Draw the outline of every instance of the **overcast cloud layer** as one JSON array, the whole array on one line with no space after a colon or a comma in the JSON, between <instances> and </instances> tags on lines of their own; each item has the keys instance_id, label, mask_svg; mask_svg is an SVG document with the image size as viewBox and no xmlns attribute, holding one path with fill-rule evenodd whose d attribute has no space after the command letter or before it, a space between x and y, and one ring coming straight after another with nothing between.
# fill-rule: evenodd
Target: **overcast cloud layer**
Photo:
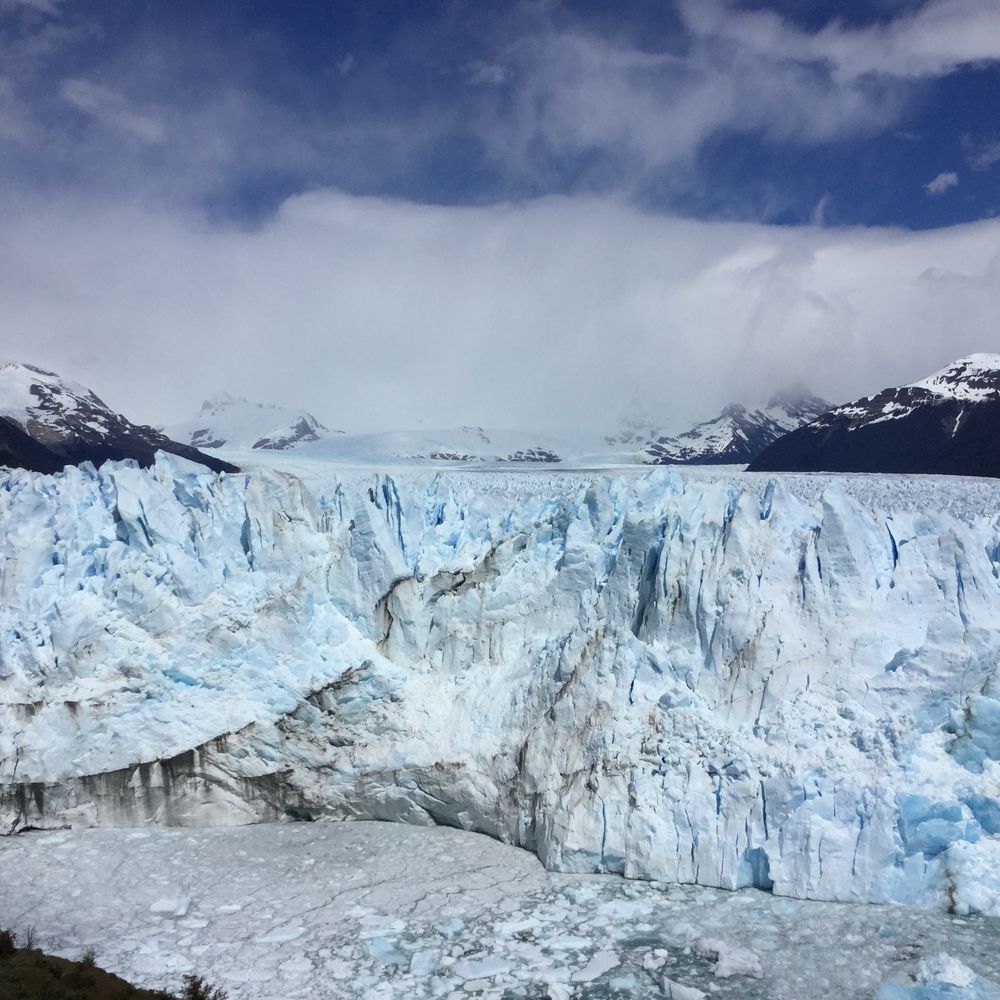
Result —
<instances>
[{"instance_id":1,"label":"overcast cloud layer","mask_svg":"<svg viewBox=\"0 0 1000 1000\"><path fill-rule=\"evenodd\" d=\"M837 401L925 375L960 354L997 347L996 318L1000 313L1000 220L933 232L801 229L684 221L645 215L619 202L559 198L487 208L436 207L319 192L290 199L273 220L256 231L185 226L164 215L59 204L0 224L0 321L9 353L73 374L138 419L162 423L192 415L203 397L222 387L258 399L296 402L347 429L474 422L495 426L613 424L623 406L640 397L651 414L679 418L706 414L732 399L758 400L787 381L802 378L817 392Z\"/></svg>"}]
</instances>

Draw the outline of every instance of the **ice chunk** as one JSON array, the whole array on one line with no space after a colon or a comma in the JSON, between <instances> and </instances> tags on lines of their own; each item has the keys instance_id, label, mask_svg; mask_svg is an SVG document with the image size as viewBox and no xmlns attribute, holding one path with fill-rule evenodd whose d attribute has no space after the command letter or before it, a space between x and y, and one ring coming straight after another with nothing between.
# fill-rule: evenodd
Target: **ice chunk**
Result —
<instances>
[{"instance_id":1,"label":"ice chunk","mask_svg":"<svg viewBox=\"0 0 1000 1000\"><path fill-rule=\"evenodd\" d=\"M384 937L374 937L369 942L369 951L376 960L384 964L397 965L406 965L406 958L393 941Z\"/></svg>"},{"instance_id":2,"label":"ice chunk","mask_svg":"<svg viewBox=\"0 0 1000 1000\"><path fill-rule=\"evenodd\" d=\"M665 976L662 981L662 988L664 996L669 1000L703 1000L708 994L694 987L684 985Z\"/></svg>"},{"instance_id":3,"label":"ice chunk","mask_svg":"<svg viewBox=\"0 0 1000 1000\"><path fill-rule=\"evenodd\" d=\"M454 973L462 979L477 979L489 977L509 972L511 968L511 961L498 956L488 956L476 959L464 959L456 962L452 968Z\"/></svg>"},{"instance_id":4,"label":"ice chunk","mask_svg":"<svg viewBox=\"0 0 1000 1000\"><path fill-rule=\"evenodd\" d=\"M182 918L187 915L191 902L190 896L166 896L157 899L150 906L150 912L161 916L177 918Z\"/></svg>"},{"instance_id":5,"label":"ice chunk","mask_svg":"<svg viewBox=\"0 0 1000 1000\"><path fill-rule=\"evenodd\" d=\"M748 949L717 939L709 938L702 938L695 944L695 951L700 957L715 961L713 972L716 978L727 978L735 976L742 976L754 978L763 978L763 968L757 955Z\"/></svg>"},{"instance_id":6,"label":"ice chunk","mask_svg":"<svg viewBox=\"0 0 1000 1000\"><path fill-rule=\"evenodd\" d=\"M609 951L599 951L591 957L586 966L573 974L572 981L579 983L591 982L620 964L620 959L616 953Z\"/></svg>"},{"instance_id":7,"label":"ice chunk","mask_svg":"<svg viewBox=\"0 0 1000 1000\"><path fill-rule=\"evenodd\" d=\"M428 949L424 948L413 953L410 964L410 973L418 976L425 977L431 975L438 966L441 958L440 950L436 949Z\"/></svg>"},{"instance_id":8,"label":"ice chunk","mask_svg":"<svg viewBox=\"0 0 1000 1000\"><path fill-rule=\"evenodd\" d=\"M879 989L876 1000L967 1000L1000 1000L1000 986L980 976L957 959L945 953L941 953L930 958L921 960L916 969L909 984L892 981L886 983Z\"/></svg>"}]
</instances>

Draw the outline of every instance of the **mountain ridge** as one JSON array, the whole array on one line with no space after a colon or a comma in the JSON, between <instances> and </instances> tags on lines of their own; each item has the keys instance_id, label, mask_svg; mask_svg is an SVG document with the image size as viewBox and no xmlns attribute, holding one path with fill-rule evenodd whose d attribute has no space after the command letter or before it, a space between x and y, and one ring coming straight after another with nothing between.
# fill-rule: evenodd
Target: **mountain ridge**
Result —
<instances>
[{"instance_id":1,"label":"mountain ridge","mask_svg":"<svg viewBox=\"0 0 1000 1000\"><path fill-rule=\"evenodd\" d=\"M285 450L333 436L342 435L343 431L329 429L307 410L256 402L225 392L219 392L205 400L196 416L184 422L168 425L162 429L171 436L194 447L215 449Z\"/></svg>"},{"instance_id":2,"label":"mountain ridge","mask_svg":"<svg viewBox=\"0 0 1000 1000\"><path fill-rule=\"evenodd\" d=\"M16 362L0 362L0 463L47 474L87 461L99 466L107 461L131 459L146 467L153 465L157 451L164 451L203 465L216 472L236 472L236 466L176 441L150 426L134 424L123 415L114 411L91 390L81 384L34 365Z\"/></svg>"},{"instance_id":3,"label":"mountain ridge","mask_svg":"<svg viewBox=\"0 0 1000 1000\"><path fill-rule=\"evenodd\" d=\"M925 378L909 384L885 388L879 392L836 407L809 424L796 429L769 445L749 466L749 471L854 472L910 474L937 474L1000 477L1000 354L975 354L960 358Z\"/></svg>"},{"instance_id":4,"label":"mountain ridge","mask_svg":"<svg viewBox=\"0 0 1000 1000\"><path fill-rule=\"evenodd\" d=\"M739 402L726 405L717 417L697 424L685 432L673 436L663 435L646 444L644 463L650 465L685 464L749 464L767 447L790 431L815 419L831 408L828 402L813 395L800 384L775 393L764 408L751 409Z\"/></svg>"}]
</instances>

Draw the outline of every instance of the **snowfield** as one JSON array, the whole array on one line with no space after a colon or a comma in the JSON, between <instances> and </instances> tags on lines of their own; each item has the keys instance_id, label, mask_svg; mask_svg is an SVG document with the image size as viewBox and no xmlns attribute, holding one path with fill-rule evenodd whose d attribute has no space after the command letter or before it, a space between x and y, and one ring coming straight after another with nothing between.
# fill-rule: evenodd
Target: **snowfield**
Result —
<instances>
[{"instance_id":1,"label":"snowfield","mask_svg":"<svg viewBox=\"0 0 1000 1000\"><path fill-rule=\"evenodd\" d=\"M0 825L5 832L34 827L237 825L289 816L393 820L478 830L533 852L552 870L732 888L755 886L789 898L899 903L1000 916L1000 483L909 477L747 475L735 471L371 473L289 455L221 477L167 455L148 472L123 464L69 469L59 476L0 473Z\"/></svg>"},{"instance_id":2,"label":"snowfield","mask_svg":"<svg viewBox=\"0 0 1000 1000\"><path fill-rule=\"evenodd\" d=\"M730 893L699 887L629 882L615 878L548 873L527 853L464 831L372 823L302 824L222 830L103 830L25 835L0 841L0 914L19 931L34 925L39 946L75 959L92 946L100 964L145 986L177 990L183 973L196 971L241 1000L413 1000L424 997L561 1000L592 998L673 998L677 1000L872 1000L999 1000L1000 926L993 918L964 918L900 907L860 907L787 899L754 891Z\"/></svg>"}]
</instances>

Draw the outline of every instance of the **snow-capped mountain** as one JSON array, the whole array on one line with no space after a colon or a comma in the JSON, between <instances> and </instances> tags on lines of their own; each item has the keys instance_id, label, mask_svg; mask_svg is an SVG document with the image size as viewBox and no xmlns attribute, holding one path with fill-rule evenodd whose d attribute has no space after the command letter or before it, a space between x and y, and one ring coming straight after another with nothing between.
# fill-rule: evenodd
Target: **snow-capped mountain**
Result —
<instances>
[{"instance_id":1,"label":"snow-capped mountain","mask_svg":"<svg viewBox=\"0 0 1000 1000\"><path fill-rule=\"evenodd\" d=\"M287 816L394 820L475 829L536 852L548 868L728 887L756 886L780 895L855 901L891 901L1000 915L1000 574L1000 483L881 477L766 477L699 470L653 470L641 475L326 472L312 480L267 470L216 478L165 456L152 467L71 468L41 484L30 472L7 472L0 487L0 635L0 830L76 825L228 825Z\"/></svg>"},{"instance_id":2,"label":"snow-capped mountain","mask_svg":"<svg viewBox=\"0 0 1000 1000\"><path fill-rule=\"evenodd\" d=\"M171 436L199 448L238 450L258 449L285 450L343 432L329 430L307 411L257 403L222 392L205 401L196 417L186 422L164 428Z\"/></svg>"},{"instance_id":3,"label":"snow-capped mountain","mask_svg":"<svg viewBox=\"0 0 1000 1000\"><path fill-rule=\"evenodd\" d=\"M751 465L751 469L765 471L844 471L942 474L1000 477L1000 354L975 354L958 360L930 376L909 385L887 388L879 393L833 409L810 424L788 433L761 453Z\"/></svg>"},{"instance_id":4,"label":"snow-capped mountain","mask_svg":"<svg viewBox=\"0 0 1000 1000\"><path fill-rule=\"evenodd\" d=\"M830 408L830 404L798 386L774 395L764 409L750 409L740 404L728 405L718 417L695 426L686 432L673 436L663 435L646 445L644 457L645 464L749 464L770 444L792 430L815 419Z\"/></svg>"},{"instance_id":5,"label":"snow-capped mountain","mask_svg":"<svg viewBox=\"0 0 1000 1000\"><path fill-rule=\"evenodd\" d=\"M4 363L0 365L0 464L47 473L58 471L67 465L90 461L98 465L109 460L133 459L143 466L151 465L157 451L165 451L205 465L214 471L236 471L235 467L170 438L152 427L134 424L122 415L113 411L93 392L78 383L28 364Z\"/></svg>"}]
</instances>

